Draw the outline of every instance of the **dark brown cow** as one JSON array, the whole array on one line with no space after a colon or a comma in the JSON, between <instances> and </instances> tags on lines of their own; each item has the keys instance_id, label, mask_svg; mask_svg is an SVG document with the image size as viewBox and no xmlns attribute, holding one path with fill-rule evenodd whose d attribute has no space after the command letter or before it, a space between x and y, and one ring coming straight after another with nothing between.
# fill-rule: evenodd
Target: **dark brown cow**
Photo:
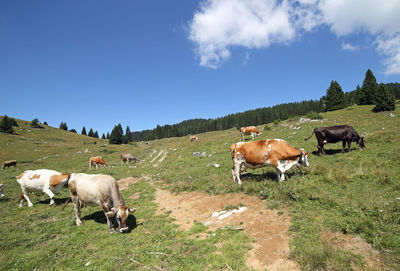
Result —
<instances>
[{"instance_id":1,"label":"dark brown cow","mask_svg":"<svg viewBox=\"0 0 400 271\"><path fill-rule=\"evenodd\" d=\"M17 163L17 161L15 160L8 160L10 161L5 161L3 164L2 168L1 168L2 170L6 168L4 167L8 167L12 166L16 167Z\"/></svg>"},{"instance_id":2,"label":"dark brown cow","mask_svg":"<svg viewBox=\"0 0 400 271\"><path fill-rule=\"evenodd\" d=\"M312 133L310 137L306 138L305 137L305 141L309 140L313 135L315 133L318 143L318 155L324 155L326 154L324 150L324 144L331 143L336 143L342 141L343 146L342 149L342 153L345 152L346 142L348 146L348 151L351 151L351 142L356 142L359 147L365 148L364 137L360 137L355 130L351 126L347 125L336 125L338 126L323 127L315 128Z\"/></svg>"}]
</instances>

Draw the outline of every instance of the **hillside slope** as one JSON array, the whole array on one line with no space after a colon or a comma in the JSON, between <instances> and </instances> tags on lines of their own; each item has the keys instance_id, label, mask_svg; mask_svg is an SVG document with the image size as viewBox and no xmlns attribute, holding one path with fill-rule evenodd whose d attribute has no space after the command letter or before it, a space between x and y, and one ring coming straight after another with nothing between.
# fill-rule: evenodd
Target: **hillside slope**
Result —
<instances>
[{"instance_id":1,"label":"hillside slope","mask_svg":"<svg viewBox=\"0 0 400 271\"><path fill-rule=\"evenodd\" d=\"M15 135L0 134L0 161L15 159L19 161L18 168L10 168L0 171L0 183L5 183L7 198L0 201L2 221L0 243L0 262L5 263L1 269L46 269L54 263L56 269L69 268L85 269L84 265L90 261L94 266L112 267L115 262L122 262L124 266L139 267L135 261L143 263L142 270L147 266L156 266L171 270L205 270L226 269L225 262L235 270L246 270L246 258L251 242L244 232L220 229L215 236L209 233L205 239L192 238L191 234L178 229L169 216L155 214L156 206L153 201L156 188L168 189L175 192L188 191L200 191L212 194L236 193L241 192L261 197L269 208L281 211L290 210L291 222L290 257L307 270L322 269L360 270L371 269L399 269L400 253L400 155L400 109L394 112L395 116L391 117L384 113L371 113L372 106L358 106L323 114L324 120L317 122L301 122L296 118L269 126L270 130L264 130L259 138L281 138L298 148L302 147L309 152L310 167L300 172L294 169L289 172L289 178L281 184L276 182L274 168L257 169L243 178L243 186L233 183L231 172L232 162L229 153L229 145L240 140L239 133L236 129L198 134L199 141L191 144L188 137L164 139L118 146L109 144L104 140L91 138L50 127L43 130L29 128L29 122L19 120ZM31 197L35 207L18 209L16 201L21 191L14 178L24 169L47 168L69 173L74 172L106 173L118 179L133 177L138 181L122 192L128 205L138 207L136 228L128 235L109 235L101 221L102 214L98 208L83 209L87 219L82 227L77 228L73 225L71 205L61 214L58 208L49 207L47 196L40 194ZM353 143L353 152L341 154L341 143L326 145L328 155L321 157L316 156L316 138L304 142L315 127L345 124L352 125L359 134L365 136L366 149L361 150ZM378 264L370 264L367 255L347 247L341 240L356 240L360 237L380 252ZM87 169L89 157L99 155L109 162L110 167L96 171ZM130 152L142 160L139 164L120 165L119 154ZM56 198L63 199L68 198L68 190L63 190ZM84 247L87 251L78 254L76 247ZM148 252L160 252L170 255L165 257ZM223 249L219 248L218 242L223 242ZM126 255L136 260L124 259ZM207 229L199 230L206 233Z\"/></svg>"}]
</instances>

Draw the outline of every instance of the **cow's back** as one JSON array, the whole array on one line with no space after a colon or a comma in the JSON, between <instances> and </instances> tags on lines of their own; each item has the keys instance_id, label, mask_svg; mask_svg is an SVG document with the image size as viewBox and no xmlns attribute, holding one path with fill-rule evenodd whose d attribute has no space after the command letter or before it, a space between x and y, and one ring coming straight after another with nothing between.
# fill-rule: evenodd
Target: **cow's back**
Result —
<instances>
[{"instance_id":1,"label":"cow's back","mask_svg":"<svg viewBox=\"0 0 400 271\"><path fill-rule=\"evenodd\" d=\"M271 139L266 142L268 153L270 160L293 160L298 157L299 157L300 153L298 149L295 148L285 141L280 139Z\"/></svg>"},{"instance_id":2,"label":"cow's back","mask_svg":"<svg viewBox=\"0 0 400 271\"><path fill-rule=\"evenodd\" d=\"M113 196L117 193L118 187L115 180L112 176L100 174L89 174L79 173L72 175L69 182L69 186L71 193L76 194L80 200L88 204L99 204L100 200L105 195Z\"/></svg>"},{"instance_id":3,"label":"cow's back","mask_svg":"<svg viewBox=\"0 0 400 271\"><path fill-rule=\"evenodd\" d=\"M61 173L57 171L53 170L44 169L41 169L37 170L28 170L26 171L22 174L17 177L17 182L21 185L28 189L33 190L41 190L45 187L49 187L49 181L51 176L56 175L60 175Z\"/></svg>"}]
</instances>

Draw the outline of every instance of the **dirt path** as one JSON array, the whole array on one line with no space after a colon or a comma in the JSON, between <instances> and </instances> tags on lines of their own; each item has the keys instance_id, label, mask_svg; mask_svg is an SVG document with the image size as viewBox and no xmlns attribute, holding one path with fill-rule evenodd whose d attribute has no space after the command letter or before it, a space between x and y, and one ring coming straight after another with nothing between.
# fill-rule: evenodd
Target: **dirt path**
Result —
<instances>
[{"instance_id":1,"label":"dirt path","mask_svg":"<svg viewBox=\"0 0 400 271\"><path fill-rule=\"evenodd\" d=\"M210 230L215 230L224 226L242 227L246 233L254 242L252 242L252 248L249 252L247 260L247 265L252 268L258 270L262 270L267 269L271 271L278 270L300 270L300 266L295 262L289 259L288 228L290 225L290 220L287 212L279 216L277 211L265 209L265 202L255 197L243 194L229 194L213 196L198 192L186 192L176 195L164 190L158 190L156 193L156 202L159 206L157 213L171 211L170 215L176 219L176 223L184 230L189 230L193 225L195 220L207 224ZM211 217L214 212L222 212L227 205L233 205L238 206L243 205L247 208L241 212L231 214L225 218L220 219L221 216Z\"/></svg>"},{"instance_id":2,"label":"dirt path","mask_svg":"<svg viewBox=\"0 0 400 271\"><path fill-rule=\"evenodd\" d=\"M161 150L150 162L151 163L153 163L164 151L165 150Z\"/></svg>"},{"instance_id":3,"label":"dirt path","mask_svg":"<svg viewBox=\"0 0 400 271\"><path fill-rule=\"evenodd\" d=\"M163 161L166 157L168 153L167 151L163 150L162 150L157 157L159 157L161 153L162 153L162 154L161 158L156 162L158 163L153 164L153 167L158 167L159 164L163 162Z\"/></svg>"}]
</instances>

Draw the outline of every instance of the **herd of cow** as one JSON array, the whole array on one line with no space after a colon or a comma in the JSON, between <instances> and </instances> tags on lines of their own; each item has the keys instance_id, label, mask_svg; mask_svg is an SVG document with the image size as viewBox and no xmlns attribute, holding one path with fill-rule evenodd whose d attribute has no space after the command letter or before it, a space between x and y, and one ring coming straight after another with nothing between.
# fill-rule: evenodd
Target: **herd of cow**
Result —
<instances>
[{"instance_id":1,"label":"herd of cow","mask_svg":"<svg viewBox=\"0 0 400 271\"><path fill-rule=\"evenodd\" d=\"M80 210L83 204L88 205L100 205L104 212L110 232L115 232L116 224L112 221L117 221L121 234L130 231L127 222L129 214L137 210L126 206L116 181L111 175L75 173L68 174L46 169L26 170L17 177L17 181L20 185L22 192L20 197L19 206L21 208L25 199L30 207L34 206L29 198L28 193L32 191L42 191L50 197L50 205L55 204L54 197L64 186L68 187L70 192L70 199L64 204L63 209L71 199L73 201L76 225L82 225ZM268 166L275 166L278 182L285 180L284 173L296 164L300 169L303 165L308 166L308 153L303 149L296 149L282 139L272 139L244 142L244 135L251 135L252 139L260 134L259 130L253 126L240 128L241 142L235 143L230 146L230 151L233 163L232 174L234 181L241 185L240 173L244 173L248 167L253 169ZM315 133L318 143L318 155L325 155L324 144L343 141L343 153L347 144L349 152L351 142L356 142L361 148L365 148L364 141L351 126L346 125L323 127L314 129L311 136L304 140L310 139ZM89 168L95 166L97 170L99 166L108 167L108 163L100 156L90 157ZM139 163L139 159L130 154L121 154L121 163L135 161ZM16 166L16 160L11 160L4 163L2 169L11 166ZM3 198L4 186L0 184L0 193ZM193 136L191 142L198 141L197 137Z\"/></svg>"}]
</instances>

